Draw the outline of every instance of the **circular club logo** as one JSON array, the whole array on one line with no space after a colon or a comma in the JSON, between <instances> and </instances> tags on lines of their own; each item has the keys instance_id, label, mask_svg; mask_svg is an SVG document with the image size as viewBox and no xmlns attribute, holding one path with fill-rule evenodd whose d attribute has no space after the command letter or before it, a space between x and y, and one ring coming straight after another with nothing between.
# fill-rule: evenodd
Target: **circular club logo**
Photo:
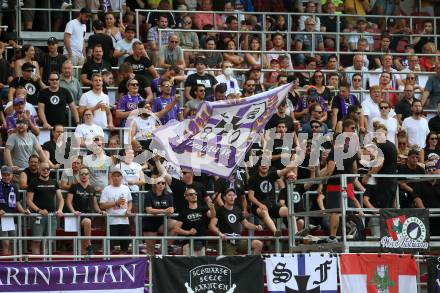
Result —
<instances>
[{"instance_id":1,"label":"circular club logo","mask_svg":"<svg viewBox=\"0 0 440 293\"><path fill-rule=\"evenodd\" d=\"M260 190L265 193L269 193L272 189L272 185L269 181L265 180L261 182L260 186Z\"/></svg>"},{"instance_id":2,"label":"circular club logo","mask_svg":"<svg viewBox=\"0 0 440 293\"><path fill-rule=\"evenodd\" d=\"M56 95L52 96L51 95L50 100L51 104L56 105L60 102L60 98Z\"/></svg>"},{"instance_id":3,"label":"circular club logo","mask_svg":"<svg viewBox=\"0 0 440 293\"><path fill-rule=\"evenodd\" d=\"M404 223L402 229L402 234L405 235L411 239L418 242L422 242L425 241L426 237L426 228L424 224L419 218L415 217L409 217Z\"/></svg>"},{"instance_id":4,"label":"circular club logo","mask_svg":"<svg viewBox=\"0 0 440 293\"><path fill-rule=\"evenodd\" d=\"M28 83L24 86L26 90L28 95L34 95L36 93L36 89L35 85L31 83Z\"/></svg>"},{"instance_id":5,"label":"circular club logo","mask_svg":"<svg viewBox=\"0 0 440 293\"><path fill-rule=\"evenodd\" d=\"M227 218L228 218L228 221L232 224L234 224L237 220L237 219L236 215L232 214L229 214Z\"/></svg>"}]
</instances>

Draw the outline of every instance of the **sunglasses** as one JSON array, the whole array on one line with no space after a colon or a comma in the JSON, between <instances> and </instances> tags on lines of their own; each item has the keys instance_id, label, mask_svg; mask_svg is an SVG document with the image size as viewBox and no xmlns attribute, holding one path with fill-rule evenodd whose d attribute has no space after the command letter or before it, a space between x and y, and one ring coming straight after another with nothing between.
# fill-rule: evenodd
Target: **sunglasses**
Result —
<instances>
[{"instance_id":1,"label":"sunglasses","mask_svg":"<svg viewBox=\"0 0 440 293\"><path fill-rule=\"evenodd\" d=\"M319 114L323 113L321 112L323 111L312 111L318 113Z\"/></svg>"},{"instance_id":2,"label":"sunglasses","mask_svg":"<svg viewBox=\"0 0 440 293\"><path fill-rule=\"evenodd\" d=\"M193 193L187 193L186 196L195 196L198 194L195 192L191 192Z\"/></svg>"},{"instance_id":3,"label":"sunglasses","mask_svg":"<svg viewBox=\"0 0 440 293\"><path fill-rule=\"evenodd\" d=\"M128 85L132 86L137 87L140 85L137 83L132 83Z\"/></svg>"},{"instance_id":4,"label":"sunglasses","mask_svg":"<svg viewBox=\"0 0 440 293\"><path fill-rule=\"evenodd\" d=\"M312 125L312 127L311 125L312 129L318 129L322 126L316 125Z\"/></svg>"},{"instance_id":5,"label":"sunglasses","mask_svg":"<svg viewBox=\"0 0 440 293\"><path fill-rule=\"evenodd\" d=\"M180 42L178 41L170 41L170 43L173 43L178 44Z\"/></svg>"},{"instance_id":6,"label":"sunglasses","mask_svg":"<svg viewBox=\"0 0 440 293\"><path fill-rule=\"evenodd\" d=\"M158 182L155 184L160 185L165 185L167 183L163 182Z\"/></svg>"},{"instance_id":7,"label":"sunglasses","mask_svg":"<svg viewBox=\"0 0 440 293\"><path fill-rule=\"evenodd\" d=\"M360 80L362 79L353 79L353 81L358 82L362 81Z\"/></svg>"},{"instance_id":8,"label":"sunglasses","mask_svg":"<svg viewBox=\"0 0 440 293\"><path fill-rule=\"evenodd\" d=\"M438 140L438 137L431 137L430 140Z\"/></svg>"},{"instance_id":9,"label":"sunglasses","mask_svg":"<svg viewBox=\"0 0 440 293\"><path fill-rule=\"evenodd\" d=\"M60 79L56 78L58 79L49 79L49 81L58 81Z\"/></svg>"},{"instance_id":10,"label":"sunglasses","mask_svg":"<svg viewBox=\"0 0 440 293\"><path fill-rule=\"evenodd\" d=\"M41 171L50 171L50 168L41 168Z\"/></svg>"},{"instance_id":11,"label":"sunglasses","mask_svg":"<svg viewBox=\"0 0 440 293\"><path fill-rule=\"evenodd\" d=\"M90 174L88 173L81 173L78 175L82 176L86 176Z\"/></svg>"},{"instance_id":12,"label":"sunglasses","mask_svg":"<svg viewBox=\"0 0 440 293\"><path fill-rule=\"evenodd\" d=\"M381 110L385 109L389 109L389 107L387 106L381 106L380 108Z\"/></svg>"}]
</instances>

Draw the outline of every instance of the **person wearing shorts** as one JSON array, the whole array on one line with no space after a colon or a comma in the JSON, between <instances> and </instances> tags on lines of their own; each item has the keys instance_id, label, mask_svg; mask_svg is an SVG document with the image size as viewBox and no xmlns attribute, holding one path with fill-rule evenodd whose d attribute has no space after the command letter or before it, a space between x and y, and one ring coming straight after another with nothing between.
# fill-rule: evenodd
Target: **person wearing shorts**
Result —
<instances>
[{"instance_id":1,"label":"person wearing shorts","mask_svg":"<svg viewBox=\"0 0 440 293\"><path fill-rule=\"evenodd\" d=\"M55 236L57 225L57 220L53 213L58 217L63 217L63 212L64 200L60 189L56 180L50 178L50 170L49 165L46 161L40 164L40 173L39 177L32 180L29 185L26 197L27 197L27 204L29 209L39 214L40 215L33 219L32 226L32 236L36 237L51 236ZM40 248L41 240L33 240L31 246L32 254L36 255L40 255Z\"/></svg>"}]
</instances>

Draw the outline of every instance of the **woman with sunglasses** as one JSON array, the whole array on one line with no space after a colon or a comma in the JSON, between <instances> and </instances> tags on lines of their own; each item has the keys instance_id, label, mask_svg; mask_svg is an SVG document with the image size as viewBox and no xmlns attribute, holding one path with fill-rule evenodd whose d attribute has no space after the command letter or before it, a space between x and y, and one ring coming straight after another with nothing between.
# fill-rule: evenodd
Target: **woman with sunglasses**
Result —
<instances>
[{"instance_id":1,"label":"woman with sunglasses","mask_svg":"<svg viewBox=\"0 0 440 293\"><path fill-rule=\"evenodd\" d=\"M152 185L152 189L145 195L144 210L146 214L153 216L143 217L143 236L156 236L160 233L163 233L164 225L164 217L159 216L155 218L154 215L164 214L169 215L174 213L173 201L173 195L167 191L165 179L163 178L153 177L156 182ZM155 255L155 240L146 240L146 247L147 255ZM167 226L169 231L169 235L173 235L172 232L176 221L172 219L167 219Z\"/></svg>"},{"instance_id":2,"label":"woman with sunglasses","mask_svg":"<svg viewBox=\"0 0 440 293\"><path fill-rule=\"evenodd\" d=\"M386 126L387 130L387 140L388 140L394 144L395 144L397 140L398 122L394 117L390 117L389 113L391 109L390 104L386 101L381 101L379 104L380 113L380 117L373 118L373 124L376 120L377 121Z\"/></svg>"},{"instance_id":3,"label":"woman with sunglasses","mask_svg":"<svg viewBox=\"0 0 440 293\"><path fill-rule=\"evenodd\" d=\"M423 159L422 163L427 161L431 158L433 157L440 156L440 144L438 143L439 139L439 135L435 132L432 131L427 135L426 140L426 144L425 148L421 150L420 157L422 161Z\"/></svg>"}]
</instances>

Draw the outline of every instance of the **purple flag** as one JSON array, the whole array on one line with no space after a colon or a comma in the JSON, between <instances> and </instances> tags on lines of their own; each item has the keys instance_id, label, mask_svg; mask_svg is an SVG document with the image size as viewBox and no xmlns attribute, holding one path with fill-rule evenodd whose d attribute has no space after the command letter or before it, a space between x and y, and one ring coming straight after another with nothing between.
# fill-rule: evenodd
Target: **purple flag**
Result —
<instances>
[{"instance_id":1,"label":"purple flag","mask_svg":"<svg viewBox=\"0 0 440 293\"><path fill-rule=\"evenodd\" d=\"M0 262L0 292L90 292L96 290L105 290L113 292L135 293L143 293L146 279L147 265L147 259L141 258L128 259L77 261L25 262Z\"/></svg>"},{"instance_id":2,"label":"purple flag","mask_svg":"<svg viewBox=\"0 0 440 293\"><path fill-rule=\"evenodd\" d=\"M256 139L281 102L286 96L292 84L287 84L268 91L244 98L212 102L205 102L199 106L198 110L194 117L181 122L171 121L155 130L153 134L155 142L151 149L155 148L164 151L167 160L178 167L190 168L195 171L219 176L224 178L229 177L236 166L242 162L248 149Z\"/></svg>"}]
</instances>

